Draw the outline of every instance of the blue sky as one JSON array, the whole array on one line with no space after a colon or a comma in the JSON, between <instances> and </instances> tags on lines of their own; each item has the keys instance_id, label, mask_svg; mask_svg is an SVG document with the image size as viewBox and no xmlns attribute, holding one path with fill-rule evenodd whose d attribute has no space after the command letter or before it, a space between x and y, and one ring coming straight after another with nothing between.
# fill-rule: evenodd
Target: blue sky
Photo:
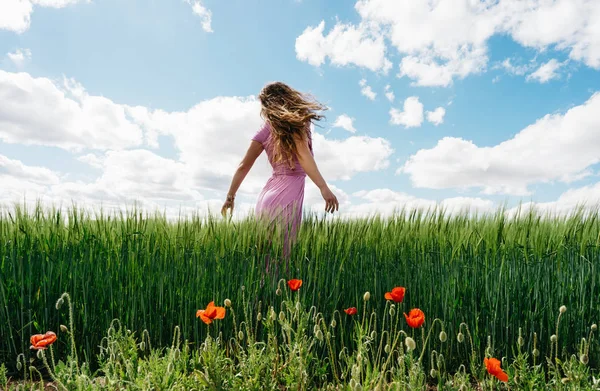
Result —
<instances>
[{"instance_id":1,"label":"blue sky","mask_svg":"<svg viewBox=\"0 0 600 391\"><path fill-rule=\"evenodd\" d=\"M232 175L260 121L255 97L266 82L280 80L313 95L331 107L314 143L317 165L342 202L341 211L350 215L377 211L388 212L394 207L430 207L440 202L448 208L471 207L479 211L492 211L501 203L535 202L541 208L569 211L577 202L600 202L600 115L600 56L600 4L592 0L491 0L480 2L465 0L414 1L396 0L365 0L342 2L307 0L231 1L199 0L10 0L0 3L0 169L2 204L39 198L48 203L77 201L84 204L120 207L137 200L149 208L167 208L172 213L220 207ZM270 171L263 155L239 191L238 213L251 209ZM317 190L307 182L307 208L324 207Z\"/></svg>"}]
</instances>

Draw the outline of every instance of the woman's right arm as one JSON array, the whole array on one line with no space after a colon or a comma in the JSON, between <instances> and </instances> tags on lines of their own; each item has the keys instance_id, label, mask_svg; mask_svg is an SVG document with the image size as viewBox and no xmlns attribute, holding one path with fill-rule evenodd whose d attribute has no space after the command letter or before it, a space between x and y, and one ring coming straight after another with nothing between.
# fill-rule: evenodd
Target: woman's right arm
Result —
<instances>
[{"instance_id":1,"label":"woman's right arm","mask_svg":"<svg viewBox=\"0 0 600 391\"><path fill-rule=\"evenodd\" d=\"M320 190L323 197L326 202L325 208L326 212L339 211L339 203L336 197L330 189L319 171L313 156L310 151L307 141L302 139L300 136L294 135L297 155L300 165L309 177Z\"/></svg>"}]
</instances>

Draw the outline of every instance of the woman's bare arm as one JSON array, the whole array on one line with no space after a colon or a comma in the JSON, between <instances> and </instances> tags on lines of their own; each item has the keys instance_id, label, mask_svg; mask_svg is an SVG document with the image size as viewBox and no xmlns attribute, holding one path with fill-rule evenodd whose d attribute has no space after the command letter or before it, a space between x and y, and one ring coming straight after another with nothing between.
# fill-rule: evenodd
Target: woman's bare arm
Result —
<instances>
[{"instance_id":1,"label":"woman's bare arm","mask_svg":"<svg viewBox=\"0 0 600 391\"><path fill-rule=\"evenodd\" d=\"M332 212L339 209L339 202L328 186L325 180L321 174L313 157L310 151L308 144L306 140L302 140L300 136L294 136L298 159L301 166L310 178L321 191L322 196L326 202L325 210Z\"/></svg>"},{"instance_id":2,"label":"woman's bare arm","mask_svg":"<svg viewBox=\"0 0 600 391\"><path fill-rule=\"evenodd\" d=\"M231 184L227 195L227 199L222 208L221 213L224 214L228 208L231 208L231 212L233 212L234 201L235 195L243 181L258 157L262 152L264 148L263 148L262 144L256 141L252 140L250 145L244 157L238 166L233 176Z\"/></svg>"}]
</instances>

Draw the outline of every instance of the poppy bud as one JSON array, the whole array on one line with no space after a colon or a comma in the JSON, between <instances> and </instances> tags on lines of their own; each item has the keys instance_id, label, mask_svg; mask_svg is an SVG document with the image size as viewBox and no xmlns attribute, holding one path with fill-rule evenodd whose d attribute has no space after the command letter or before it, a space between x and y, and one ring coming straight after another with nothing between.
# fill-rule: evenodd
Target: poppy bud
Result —
<instances>
[{"instance_id":1,"label":"poppy bud","mask_svg":"<svg viewBox=\"0 0 600 391\"><path fill-rule=\"evenodd\" d=\"M416 346L416 342L411 337L407 337L405 340L405 344L406 344L408 350L415 350Z\"/></svg>"},{"instance_id":2,"label":"poppy bud","mask_svg":"<svg viewBox=\"0 0 600 391\"><path fill-rule=\"evenodd\" d=\"M356 385L356 383L355 379L351 379L349 383L349 385L353 390Z\"/></svg>"},{"instance_id":3,"label":"poppy bud","mask_svg":"<svg viewBox=\"0 0 600 391\"><path fill-rule=\"evenodd\" d=\"M230 299L225 299L224 302L225 307L231 307L231 303Z\"/></svg>"},{"instance_id":4,"label":"poppy bud","mask_svg":"<svg viewBox=\"0 0 600 391\"><path fill-rule=\"evenodd\" d=\"M22 364L21 361L17 361L16 367L19 372L22 368Z\"/></svg>"},{"instance_id":5,"label":"poppy bud","mask_svg":"<svg viewBox=\"0 0 600 391\"><path fill-rule=\"evenodd\" d=\"M370 292L366 291L368 292L364 292L366 293L364 294L363 299L365 302L370 300Z\"/></svg>"},{"instance_id":6,"label":"poppy bud","mask_svg":"<svg viewBox=\"0 0 600 391\"><path fill-rule=\"evenodd\" d=\"M567 377L565 377L561 379L561 382L564 384L568 383L570 379Z\"/></svg>"},{"instance_id":7,"label":"poppy bud","mask_svg":"<svg viewBox=\"0 0 600 391\"><path fill-rule=\"evenodd\" d=\"M597 329L597 323L596 325L595 323L591 325L591 331L596 331Z\"/></svg>"},{"instance_id":8,"label":"poppy bud","mask_svg":"<svg viewBox=\"0 0 600 391\"><path fill-rule=\"evenodd\" d=\"M331 339L331 334L329 331L326 333L327 339Z\"/></svg>"},{"instance_id":9,"label":"poppy bud","mask_svg":"<svg viewBox=\"0 0 600 391\"><path fill-rule=\"evenodd\" d=\"M145 349L145 343L146 342L142 341L139 346L140 346L140 348L143 352Z\"/></svg>"},{"instance_id":10,"label":"poppy bud","mask_svg":"<svg viewBox=\"0 0 600 391\"><path fill-rule=\"evenodd\" d=\"M334 328L337 326L337 323L335 319L332 319L331 323L331 327Z\"/></svg>"},{"instance_id":11,"label":"poppy bud","mask_svg":"<svg viewBox=\"0 0 600 391\"><path fill-rule=\"evenodd\" d=\"M297 309L295 310L299 312L301 309L301 303L298 301L296 304L295 308Z\"/></svg>"},{"instance_id":12,"label":"poppy bud","mask_svg":"<svg viewBox=\"0 0 600 391\"><path fill-rule=\"evenodd\" d=\"M370 339L376 339L377 335L377 333L374 329L371 333L370 337L372 338Z\"/></svg>"},{"instance_id":13,"label":"poppy bud","mask_svg":"<svg viewBox=\"0 0 600 391\"><path fill-rule=\"evenodd\" d=\"M43 353L43 349L42 351L41 349L37 351L37 357L38 359L42 359Z\"/></svg>"},{"instance_id":14,"label":"poppy bud","mask_svg":"<svg viewBox=\"0 0 600 391\"><path fill-rule=\"evenodd\" d=\"M361 391L362 389L362 385L360 383L356 383L355 387L354 388L355 391Z\"/></svg>"},{"instance_id":15,"label":"poppy bud","mask_svg":"<svg viewBox=\"0 0 600 391\"><path fill-rule=\"evenodd\" d=\"M395 315L396 311L394 306L392 306L389 311L390 316L393 317Z\"/></svg>"},{"instance_id":16,"label":"poppy bud","mask_svg":"<svg viewBox=\"0 0 600 391\"><path fill-rule=\"evenodd\" d=\"M318 325L314 325L313 329L313 333L315 334L319 331L319 327Z\"/></svg>"},{"instance_id":17,"label":"poppy bud","mask_svg":"<svg viewBox=\"0 0 600 391\"><path fill-rule=\"evenodd\" d=\"M245 286L243 284L241 287L242 292L246 291L245 290Z\"/></svg>"},{"instance_id":18,"label":"poppy bud","mask_svg":"<svg viewBox=\"0 0 600 391\"><path fill-rule=\"evenodd\" d=\"M244 333L240 330L238 334L238 338L240 341L244 339Z\"/></svg>"},{"instance_id":19,"label":"poppy bud","mask_svg":"<svg viewBox=\"0 0 600 391\"><path fill-rule=\"evenodd\" d=\"M259 312L257 315L257 320L259 323L262 319L262 314Z\"/></svg>"},{"instance_id":20,"label":"poppy bud","mask_svg":"<svg viewBox=\"0 0 600 391\"><path fill-rule=\"evenodd\" d=\"M532 353L534 357L538 357L540 353L538 349L534 349Z\"/></svg>"},{"instance_id":21,"label":"poppy bud","mask_svg":"<svg viewBox=\"0 0 600 391\"><path fill-rule=\"evenodd\" d=\"M61 298L58 299L56 303L56 309L59 310L64 303L64 301L61 296Z\"/></svg>"},{"instance_id":22,"label":"poppy bud","mask_svg":"<svg viewBox=\"0 0 600 391\"><path fill-rule=\"evenodd\" d=\"M435 369L431 369L430 374L431 377L437 377L437 371Z\"/></svg>"},{"instance_id":23,"label":"poppy bud","mask_svg":"<svg viewBox=\"0 0 600 391\"><path fill-rule=\"evenodd\" d=\"M386 344L384 348L385 353L388 354L390 353L390 348L389 344Z\"/></svg>"},{"instance_id":24,"label":"poppy bud","mask_svg":"<svg viewBox=\"0 0 600 391\"><path fill-rule=\"evenodd\" d=\"M462 332L459 332L457 336L457 340L459 343L463 343L464 341L464 334L463 336Z\"/></svg>"},{"instance_id":25,"label":"poppy bud","mask_svg":"<svg viewBox=\"0 0 600 391\"><path fill-rule=\"evenodd\" d=\"M276 290L276 294L277 296L281 296L282 292L280 288L277 288Z\"/></svg>"},{"instance_id":26,"label":"poppy bud","mask_svg":"<svg viewBox=\"0 0 600 391\"><path fill-rule=\"evenodd\" d=\"M582 364L587 365L589 361L589 358L587 354L582 354L580 357L580 361Z\"/></svg>"},{"instance_id":27,"label":"poppy bud","mask_svg":"<svg viewBox=\"0 0 600 391\"><path fill-rule=\"evenodd\" d=\"M440 341L442 342L446 342L447 338L447 333L446 335L445 331L441 331L439 337Z\"/></svg>"},{"instance_id":28,"label":"poppy bud","mask_svg":"<svg viewBox=\"0 0 600 391\"><path fill-rule=\"evenodd\" d=\"M566 306L562 305L559 309L559 311L561 314L565 313L567 309Z\"/></svg>"},{"instance_id":29,"label":"poppy bud","mask_svg":"<svg viewBox=\"0 0 600 391\"><path fill-rule=\"evenodd\" d=\"M60 331L64 333L67 333L68 331L67 327L64 325L60 325Z\"/></svg>"},{"instance_id":30,"label":"poppy bud","mask_svg":"<svg viewBox=\"0 0 600 391\"><path fill-rule=\"evenodd\" d=\"M321 330L317 330L316 335L315 333L316 338L320 341L323 341L323 334Z\"/></svg>"},{"instance_id":31,"label":"poppy bud","mask_svg":"<svg viewBox=\"0 0 600 391\"><path fill-rule=\"evenodd\" d=\"M271 307L270 318L273 322L274 321L276 320L276 316L275 312Z\"/></svg>"},{"instance_id":32,"label":"poppy bud","mask_svg":"<svg viewBox=\"0 0 600 391\"><path fill-rule=\"evenodd\" d=\"M523 346L524 344L524 339L520 336L517 341L519 346Z\"/></svg>"},{"instance_id":33,"label":"poppy bud","mask_svg":"<svg viewBox=\"0 0 600 391\"><path fill-rule=\"evenodd\" d=\"M558 339L556 335L552 335L551 338L551 342L555 342L553 343L557 342L557 338Z\"/></svg>"},{"instance_id":34,"label":"poppy bud","mask_svg":"<svg viewBox=\"0 0 600 391\"><path fill-rule=\"evenodd\" d=\"M285 318L285 314L282 310L279 314L279 319L281 322L285 321L286 317Z\"/></svg>"}]
</instances>

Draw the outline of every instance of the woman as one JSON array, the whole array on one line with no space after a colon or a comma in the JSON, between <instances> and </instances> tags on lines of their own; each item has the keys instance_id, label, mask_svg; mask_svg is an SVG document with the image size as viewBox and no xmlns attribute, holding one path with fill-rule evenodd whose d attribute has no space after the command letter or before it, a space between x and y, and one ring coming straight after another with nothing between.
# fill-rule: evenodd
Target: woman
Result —
<instances>
[{"instance_id":1,"label":"woman","mask_svg":"<svg viewBox=\"0 0 600 391\"><path fill-rule=\"evenodd\" d=\"M304 199L305 177L308 176L320 190L325 202L325 211L332 213L339 210L339 203L320 173L314 159L310 126L313 121L319 121L324 117L317 112L327 109L323 105L281 82L274 82L265 86L259 94L261 105L261 117L266 121L253 137L245 156L234 174L226 200L221 211L224 216L229 208L233 212L235 195L243 180L260 154L265 150L273 171L258 198L255 213L258 218L265 218L271 223L284 228L284 258L289 255L291 242L295 240L298 227L302 218L302 204Z\"/></svg>"}]
</instances>

